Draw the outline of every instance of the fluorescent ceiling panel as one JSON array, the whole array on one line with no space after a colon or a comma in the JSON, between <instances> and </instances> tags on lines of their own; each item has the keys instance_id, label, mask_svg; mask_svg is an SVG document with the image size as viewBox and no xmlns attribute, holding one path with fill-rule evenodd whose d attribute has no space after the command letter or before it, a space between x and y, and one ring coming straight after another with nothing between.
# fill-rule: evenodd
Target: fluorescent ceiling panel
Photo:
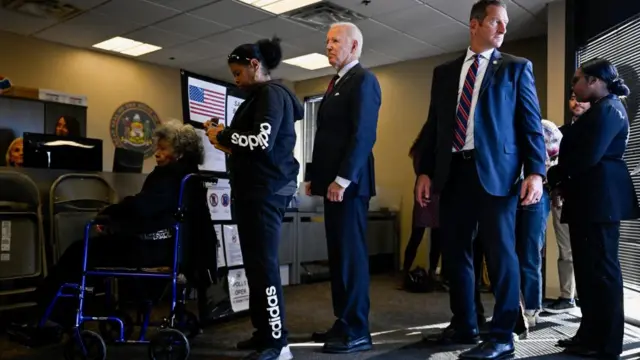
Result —
<instances>
[{"instance_id":1,"label":"fluorescent ceiling panel","mask_svg":"<svg viewBox=\"0 0 640 360\"><path fill-rule=\"evenodd\" d=\"M114 38L107 40L97 44L93 45L93 47L108 51L112 51L131 56L138 56L150 53L161 49L161 47L125 38L121 37L114 37Z\"/></svg>"},{"instance_id":2,"label":"fluorescent ceiling panel","mask_svg":"<svg viewBox=\"0 0 640 360\"><path fill-rule=\"evenodd\" d=\"M316 3L323 0L239 0L244 3L264 10L276 14L281 14Z\"/></svg>"},{"instance_id":3,"label":"fluorescent ceiling panel","mask_svg":"<svg viewBox=\"0 0 640 360\"><path fill-rule=\"evenodd\" d=\"M315 70L331 66L326 56L318 53L309 54L284 60L283 62L287 64L300 67L309 70Z\"/></svg>"}]
</instances>

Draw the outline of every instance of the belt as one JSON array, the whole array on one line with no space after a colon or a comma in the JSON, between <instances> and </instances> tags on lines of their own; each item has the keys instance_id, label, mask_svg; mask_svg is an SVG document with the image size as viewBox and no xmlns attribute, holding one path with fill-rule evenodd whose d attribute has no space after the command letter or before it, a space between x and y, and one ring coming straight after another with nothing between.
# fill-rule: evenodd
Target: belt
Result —
<instances>
[{"instance_id":1,"label":"belt","mask_svg":"<svg viewBox=\"0 0 640 360\"><path fill-rule=\"evenodd\" d=\"M472 160L475 158L475 154L474 150L463 150L461 151L453 152L452 155L452 159L455 160Z\"/></svg>"}]
</instances>

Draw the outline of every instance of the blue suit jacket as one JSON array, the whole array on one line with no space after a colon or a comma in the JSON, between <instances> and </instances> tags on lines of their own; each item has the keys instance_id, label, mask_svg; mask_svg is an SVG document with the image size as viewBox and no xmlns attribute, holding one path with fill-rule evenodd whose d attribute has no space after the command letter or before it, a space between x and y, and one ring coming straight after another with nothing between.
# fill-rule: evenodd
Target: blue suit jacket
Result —
<instances>
[{"instance_id":1,"label":"blue suit jacket","mask_svg":"<svg viewBox=\"0 0 640 360\"><path fill-rule=\"evenodd\" d=\"M524 166L524 176L532 174L546 175L545 163L546 153L541 118L531 62L525 59L502 53L495 49L489 62L480 90L474 116L474 129L475 161L480 182L487 193L496 196L505 196L517 190L516 185ZM448 179L452 154L454 127L458 102L458 87L464 56L435 68L433 76L429 114L424 133L425 149L421 160L420 173L428 175L432 180L432 185L436 191L441 191Z\"/></svg>"},{"instance_id":2,"label":"blue suit jacket","mask_svg":"<svg viewBox=\"0 0 640 360\"><path fill-rule=\"evenodd\" d=\"M358 64L346 73L331 91L324 96L317 115L317 128L313 148L312 163L307 166L305 177L311 184L312 194L325 197L329 186L337 176L350 180L352 184L345 190L345 196L375 196L375 180L373 147L375 143L379 110L381 103L381 90L375 75Z\"/></svg>"},{"instance_id":3,"label":"blue suit jacket","mask_svg":"<svg viewBox=\"0 0 640 360\"><path fill-rule=\"evenodd\" d=\"M614 95L609 95L591 106L574 124L566 127L560 148L558 165L549 169L549 181L552 186L560 186L565 201L563 205L562 221L571 223L592 222L605 222L635 219L640 216L636 192L627 166L623 158L626 149L629 132L629 125L626 112L620 100Z\"/></svg>"}]
</instances>

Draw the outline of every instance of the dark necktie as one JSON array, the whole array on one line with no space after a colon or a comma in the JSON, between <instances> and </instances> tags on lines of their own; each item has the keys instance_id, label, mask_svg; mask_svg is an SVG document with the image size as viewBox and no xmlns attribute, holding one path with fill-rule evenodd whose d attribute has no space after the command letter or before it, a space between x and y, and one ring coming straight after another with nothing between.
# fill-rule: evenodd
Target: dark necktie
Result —
<instances>
[{"instance_id":1,"label":"dark necktie","mask_svg":"<svg viewBox=\"0 0 640 360\"><path fill-rule=\"evenodd\" d=\"M460 97L456 115L456 124L454 128L454 134L453 145L455 150L458 151L464 147L466 140L466 133L471 106L472 99L479 62L478 55L474 55L472 60L474 60L467 73Z\"/></svg>"},{"instance_id":2,"label":"dark necktie","mask_svg":"<svg viewBox=\"0 0 640 360\"><path fill-rule=\"evenodd\" d=\"M330 82L327 89L326 94L327 94L331 93L333 89L335 84L340 77L339 75L335 75Z\"/></svg>"}]
</instances>

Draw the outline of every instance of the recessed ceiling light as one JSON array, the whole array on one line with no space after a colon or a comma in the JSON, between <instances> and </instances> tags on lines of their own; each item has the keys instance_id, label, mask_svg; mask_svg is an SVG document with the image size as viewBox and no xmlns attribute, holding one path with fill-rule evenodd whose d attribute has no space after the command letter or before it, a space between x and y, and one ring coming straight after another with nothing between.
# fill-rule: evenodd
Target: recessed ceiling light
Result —
<instances>
[{"instance_id":1,"label":"recessed ceiling light","mask_svg":"<svg viewBox=\"0 0 640 360\"><path fill-rule=\"evenodd\" d=\"M283 62L287 64L300 67L309 70L315 70L331 66L326 56L318 53L309 54L285 60Z\"/></svg>"},{"instance_id":2,"label":"recessed ceiling light","mask_svg":"<svg viewBox=\"0 0 640 360\"><path fill-rule=\"evenodd\" d=\"M316 3L323 0L239 0L252 6L256 7L275 14L280 14L284 13Z\"/></svg>"},{"instance_id":3,"label":"recessed ceiling light","mask_svg":"<svg viewBox=\"0 0 640 360\"><path fill-rule=\"evenodd\" d=\"M93 45L93 47L108 51L116 52L131 56L138 56L153 52L161 49L161 47L149 44L144 43L126 38L120 37L114 37L114 38L107 40L97 44Z\"/></svg>"}]
</instances>

